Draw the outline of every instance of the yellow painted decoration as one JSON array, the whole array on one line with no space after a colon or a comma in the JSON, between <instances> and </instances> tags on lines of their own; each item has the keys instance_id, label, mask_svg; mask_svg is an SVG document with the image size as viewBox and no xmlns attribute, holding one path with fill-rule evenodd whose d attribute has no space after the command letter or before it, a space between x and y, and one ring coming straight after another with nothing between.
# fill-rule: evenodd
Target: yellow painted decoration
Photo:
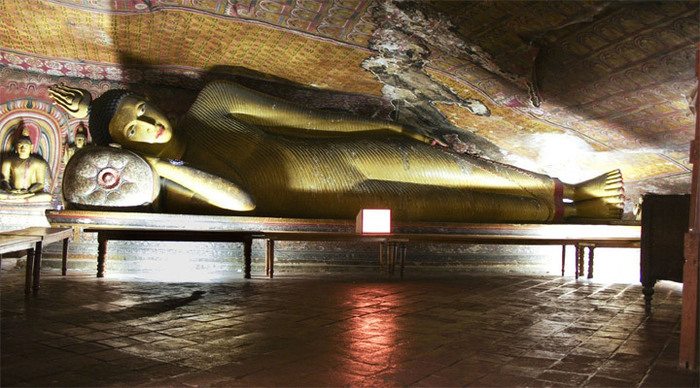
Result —
<instances>
[{"instance_id":1,"label":"yellow painted decoration","mask_svg":"<svg viewBox=\"0 0 700 388\"><path fill-rule=\"evenodd\" d=\"M339 44L271 26L237 19L222 20L208 15L178 10L166 10L152 13L126 14L92 12L40 1L28 8L25 1L9 0L0 2L0 40L2 47L20 52L57 58L123 65L143 65L147 66L174 65L206 70L222 64L233 68L240 67L319 88L381 96L381 84L368 72L359 65L372 53L365 48Z\"/></svg>"}]
</instances>

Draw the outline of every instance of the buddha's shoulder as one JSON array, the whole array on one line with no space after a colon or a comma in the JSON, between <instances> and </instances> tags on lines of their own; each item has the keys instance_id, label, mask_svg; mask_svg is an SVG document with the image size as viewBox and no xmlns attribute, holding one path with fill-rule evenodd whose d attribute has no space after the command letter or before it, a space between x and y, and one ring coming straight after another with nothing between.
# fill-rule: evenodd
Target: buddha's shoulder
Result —
<instances>
[{"instance_id":1,"label":"buddha's shoulder","mask_svg":"<svg viewBox=\"0 0 700 388\"><path fill-rule=\"evenodd\" d=\"M228 80L214 80L207 83L201 91L199 95L204 95L213 94L218 95L223 94L234 93L238 90L243 90L247 88L235 82Z\"/></svg>"},{"instance_id":2,"label":"buddha's shoulder","mask_svg":"<svg viewBox=\"0 0 700 388\"><path fill-rule=\"evenodd\" d=\"M214 80L206 84L199 94L197 100L206 100L210 101L215 100L224 101L228 98L247 98L254 97L258 98L266 94L233 81L229 80Z\"/></svg>"},{"instance_id":3,"label":"buddha's shoulder","mask_svg":"<svg viewBox=\"0 0 700 388\"><path fill-rule=\"evenodd\" d=\"M215 110L226 105L230 104L231 99L235 98L236 90L240 85L224 80L219 81L212 81L205 85L203 89L198 94L190 109L190 114L205 113L209 111Z\"/></svg>"},{"instance_id":4,"label":"buddha's shoulder","mask_svg":"<svg viewBox=\"0 0 700 388\"><path fill-rule=\"evenodd\" d=\"M47 165L49 164L43 158L36 155L30 155L29 159L30 159L32 164L36 164Z\"/></svg>"}]
</instances>

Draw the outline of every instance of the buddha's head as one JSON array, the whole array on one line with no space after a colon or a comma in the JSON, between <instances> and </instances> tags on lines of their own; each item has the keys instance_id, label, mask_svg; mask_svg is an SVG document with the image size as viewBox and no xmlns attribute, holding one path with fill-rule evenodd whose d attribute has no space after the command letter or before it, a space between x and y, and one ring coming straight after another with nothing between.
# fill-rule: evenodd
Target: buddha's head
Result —
<instances>
[{"instance_id":1,"label":"buddha's head","mask_svg":"<svg viewBox=\"0 0 700 388\"><path fill-rule=\"evenodd\" d=\"M25 159L29 158L32 149L32 145L31 141L23 140L19 140L16 145L16 149L17 153L20 158L21 159Z\"/></svg>"},{"instance_id":2,"label":"buddha's head","mask_svg":"<svg viewBox=\"0 0 700 388\"><path fill-rule=\"evenodd\" d=\"M126 146L130 143L166 143L172 138L172 126L164 114L143 97L126 90L109 90L92 102L90 112L89 126L94 142L99 145L107 145L111 143L117 143Z\"/></svg>"},{"instance_id":3,"label":"buddha's head","mask_svg":"<svg viewBox=\"0 0 700 388\"><path fill-rule=\"evenodd\" d=\"M76 134L74 141L75 142L75 146L79 149L84 147L86 143L86 139L85 135L82 135Z\"/></svg>"},{"instance_id":4,"label":"buddha's head","mask_svg":"<svg viewBox=\"0 0 700 388\"><path fill-rule=\"evenodd\" d=\"M29 158L32 152L33 144L29 135L27 131L24 129L20 137L18 137L15 143L15 150L19 157L19 158L24 160Z\"/></svg>"}]
</instances>

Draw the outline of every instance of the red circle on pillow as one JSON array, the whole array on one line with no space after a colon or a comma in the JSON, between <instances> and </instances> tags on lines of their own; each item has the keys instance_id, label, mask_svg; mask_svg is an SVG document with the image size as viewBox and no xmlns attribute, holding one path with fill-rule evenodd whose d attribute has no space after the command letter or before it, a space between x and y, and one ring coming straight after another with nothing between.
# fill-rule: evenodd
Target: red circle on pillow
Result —
<instances>
[{"instance_id":1,"label":"red circle on pillow","mask_svg":"<svg viewBox=\"0 0 700 388\"><path fill-rule=\"evenodd\" d=\"M120 172L110 167L102 169L98 174L97 179L98 184L102 187L106 189L112 189L118 186L120 182Z\"/></svg>"}]
</instances>

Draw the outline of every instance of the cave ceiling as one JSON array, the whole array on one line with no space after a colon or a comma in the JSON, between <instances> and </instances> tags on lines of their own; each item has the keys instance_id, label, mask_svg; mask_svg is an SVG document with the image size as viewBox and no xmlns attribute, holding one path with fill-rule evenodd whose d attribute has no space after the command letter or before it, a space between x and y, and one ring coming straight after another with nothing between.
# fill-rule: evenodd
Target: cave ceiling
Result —
<instances>
[{"instance_id":1,"label":"cave ceiling","mask_svg":"<svg viewBox=\"0 0 700 388\"><path fill-rule=\"evenodd\" d=\"M690 181L689 144L693 136L695 118L689 107L696 82L694 67L700 33L698 1L645 2L561 1L216 0L0 0L0 103L25 95L47 100L46 86L56 82L72 83L98 93L115 86L135 86L159 92L175 112L186 107L209 78L232 77L248 85L320 109L338 109L402 122L446 141L455 151L476 154L574 182L616 168L621 168L631 194L645 191L686 192Z\"/></svg>"}]
</instances>

